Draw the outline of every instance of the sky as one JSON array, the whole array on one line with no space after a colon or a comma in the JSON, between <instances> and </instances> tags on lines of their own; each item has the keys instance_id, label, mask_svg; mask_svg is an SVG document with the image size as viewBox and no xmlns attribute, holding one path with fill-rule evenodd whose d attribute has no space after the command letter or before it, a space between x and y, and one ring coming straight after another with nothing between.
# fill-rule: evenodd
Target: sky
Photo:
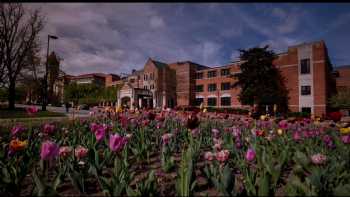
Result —
<instances>
[{"instance_id":1,"label":"sky","mask_svg":"<svg viewBox=\"0 0 350 197\"><path fill-rule=\"evenodd\" d=\"M325 40L331 61L334 66L350 64L350 3L208 3L50 3L28 3L24 5L30 9L41 9L45 17L45 27L40 36L44 58L46 53L47 34L59 36L58 40L50 40L50 51L54 51L62 58L61 69L68 74L78 75L79 74L97 72L118 74L123 73L130 73L132 69L142 69L148 58L170 63L181 61L190 61L210 67L224 65L238 59L239 54L238 49L247 49L251 47L269 45L276 53L285 52L289 46L312 41Z\"/></svg>"}]
</instances>

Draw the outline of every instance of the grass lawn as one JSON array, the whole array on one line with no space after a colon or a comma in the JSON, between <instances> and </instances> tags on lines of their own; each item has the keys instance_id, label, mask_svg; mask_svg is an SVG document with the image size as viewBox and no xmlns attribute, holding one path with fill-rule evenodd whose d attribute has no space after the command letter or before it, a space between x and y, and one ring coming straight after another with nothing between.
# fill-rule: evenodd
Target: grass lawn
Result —
<instances>
[{"instance_id":1,"label":"grass lawn","mask_svg":"<svg viewBox=\"0 0 350 197\"><path fill-rule=\"evenodd\" d=\"M46 111L39 111L34 115L31 116L27 114L26 110L23 108L16 108L15 110L11 110L4 108L0 108L0 119L7 119L26 118L32 118L51 117L65 117L65 114L61 113Z\"/></svg>"}]
</instances>

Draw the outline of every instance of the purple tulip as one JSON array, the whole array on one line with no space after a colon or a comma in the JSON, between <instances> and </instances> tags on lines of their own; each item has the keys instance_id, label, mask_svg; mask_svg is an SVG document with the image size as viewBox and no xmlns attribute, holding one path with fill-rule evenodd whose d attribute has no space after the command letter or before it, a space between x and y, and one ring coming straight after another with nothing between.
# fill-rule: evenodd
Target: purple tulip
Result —
<instances>
[{"instance_id":1,"label":"purple tulip","mask_svg":"<svg viewBox=\"0 0 350 197\"><path fill-rule=\"evenodd\" d=\"M11 135L14 136L23 132L24 130L25 132L25 127L22 125L18 125L14 126L11 130Z\"/></svg>"},{"instance_id":2,"label":"purple tulip","mask_svg":"<svg viewBox=\"0 0 350 197\"><path fill-rule=\"evenodd\" d=\"M256 156L256 151L255 153L254 149L249 148L247 151L245 156L247 161L253 161L254 160Z\"/></svg>"},{"instance_id":3,"label":"purple tulip","mask_svg":"<svg viewBox=\"0 0 350 197\"><path fill-rule=\"evenodd\" d=\"M345 136L341 136L341 139L344 144L350 144L350 135L343 135Z\"/></svg>"},{"instance_id":4,"label":"purple tulip","mask_svg":"<svg viewBox=\"0 0 350 197\"><path fill-rule=\"evenodd\" d=\"M282 129L287 129L288 127L288 121L286 120L281 120L278 125L280 125L278 126Z\"/></svg>"},{"instance_id":5,"label":"purple tulip","mask_svg":"<svg viewBox=\"0 0 350 197\"><path fill-rule=\"evenodd\" d=\"M92 123L91 122L90 127L91 132L95 133L96 131L99 127L100 126L96 123Z\"/></svg>"},{"instance_id":6,"label":"purple tulip","mask_svg":"<svg viewBox=\"0 0 350 197\"><path fill-rule=\"evenodd\" d=\"M59 154L59 146L53 142L48 140L44 142L43 142L41 147L41 151L40 155L42 160L50 160L56 158Z\"/></svg>"},{"instance_id":7,"label":"purple tulip","mask_svg":"<svg viewBox=\"0 0 350 197\"><path fill-rule=\"evenodd\" d=\"M322 137L324 138L322 138L324 142L327 146L329 148L335 148L335 146L331 137L332 136L326 135L324 136Z\"/></svg>"},{"instance_id":8,"label":"purple tulip","mask_svg":"<svg viewBox=\"0 0 350 197\"><path fill-rule=\"evenodd\" d=\"M43 129L44 133L50 134L54 132L55 126L51 124L47 123L43 126Z\"/></svg>"},{"instance_id":9,"label":"purple tulip","mask_svg":"<svg viewBox=\"0 0 350 197\"><path fill-rule=\"evenodd\" d=\"M109 148L114 152L118 152L122 149L123 149L125 145L126 145L128 140L127 139L126 137L123 137L116 133L117 134L112 134L110 135L109 144Z\"/></svg>"},{"instance_id":10,"label":"purple tulip","mask_svg":"<svg viewBox=\"0 0 350 197\"><path fill-rule=\"evenodd\" d=\"M95 136L97 141L99 141L103 139L105 135L106 131L106 127L100 126L95 132Z\"/></svg>"}]
</instances>

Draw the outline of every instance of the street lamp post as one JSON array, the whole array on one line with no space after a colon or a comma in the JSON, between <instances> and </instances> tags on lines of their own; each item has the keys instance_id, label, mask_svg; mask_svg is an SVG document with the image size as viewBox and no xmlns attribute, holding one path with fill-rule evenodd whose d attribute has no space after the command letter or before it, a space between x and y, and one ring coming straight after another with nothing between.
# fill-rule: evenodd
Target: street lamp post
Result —
<instances>
[{"instance_id":1,"label":"street lamp post","mask_svg":"<svg viewBox=\"0 0 350 197\"><path fill-rule=\"evenodd\" d=\"M57 36L49 35L48 36L48 40L47 51L47 55L45 71L44 82L43 93L44 91L42 102L42 111L46 111L46 107L48 99L48 81L47 83L48 77L48 64L49 50L49 46L50 38L53 39L58 39L58 37Z\"/></svg>"}]
</instances>

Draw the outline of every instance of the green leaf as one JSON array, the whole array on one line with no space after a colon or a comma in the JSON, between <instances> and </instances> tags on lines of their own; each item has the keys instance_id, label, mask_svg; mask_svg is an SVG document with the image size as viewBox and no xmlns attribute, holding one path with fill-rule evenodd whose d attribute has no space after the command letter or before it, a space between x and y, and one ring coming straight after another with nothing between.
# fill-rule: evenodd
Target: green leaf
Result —
<instances>
[{"instance_id":1,"label":"green leaf","mask_svg":"<svg viewBox=\"0 0 350 197\"><path fill-rule=\"evenodd\" d=\"M269 196L269 178L268 174L264 174L262 178L261 176L259 180L259 185L258 196Z\"/></svg>"},{"instance_id":2,"label":"green leaf","mask_svg":"<svg viewBox=\"0 0 350 197\"><path fill-rule=\"evenodd\" d=\"M349 196L350 192L350 184L345 184L347 185L340 185L335 188L333 194L336 196Z\"/></svg>"}]
</instances>

